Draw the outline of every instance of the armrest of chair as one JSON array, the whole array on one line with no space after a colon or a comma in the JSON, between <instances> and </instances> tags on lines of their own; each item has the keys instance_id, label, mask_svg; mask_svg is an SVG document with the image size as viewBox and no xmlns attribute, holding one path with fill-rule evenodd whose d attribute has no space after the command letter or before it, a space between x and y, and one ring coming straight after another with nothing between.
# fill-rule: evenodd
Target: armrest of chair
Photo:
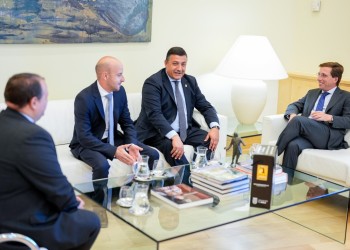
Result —
<instances>
[{"instance_id":1,"label":"armrest of chair","mask_svg":"<svg viewBox=\"0 0 350 250\"><path fill-rule=\"evenodd\" d=\"M222 159L220 160L224 160L226 155L226 150L224 149L226 146L226 140L228 128L228 120L226 116L218 114L219 122L220 126L219 143L216 152L216 157ZM204 118L199 111L195 110L194 109L193 117L200 125L203 130L209 131L209 128Z\"/></svg>"},{"instance_id":2,"label":"armrest of chair","mask_svg":"<svg viewBox=\"0 0 350 250\"><path fill-rule=\"evenodd\" d=\"M16 233L2 233L4 234L0 234L0 243L7 242L18 242L22 243L30 248L30 250L47 250L46 248L40 247L39 247L33 239L24 235Z\"/></svg>"},{"instance_id":3,"label":"armrest of chair","mask_svg":"<svg viewBox=\"0 0 350 250\"><path fill-rule=\"evenodd\" d=\"M287 122L284 118L283 114L279 114L275 115L271 115L263 117L262 134L261 144L269 144L272 142L276 142L280 134L286 126Z\"/></svg>"}]
</instances>

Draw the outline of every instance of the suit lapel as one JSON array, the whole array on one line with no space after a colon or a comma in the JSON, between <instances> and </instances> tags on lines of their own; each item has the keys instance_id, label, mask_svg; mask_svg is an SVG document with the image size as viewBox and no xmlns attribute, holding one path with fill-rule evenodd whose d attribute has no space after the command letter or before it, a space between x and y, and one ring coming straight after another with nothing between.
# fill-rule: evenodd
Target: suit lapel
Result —
<instances>
[{"instance_id":1,"label":"suit lapel","mask_svg":"<svg viewBox=\"0 0 350 250\"><path fill-rule=\"evenodd\" d=\"M97 83L97 81L96 81L93 86L92 90L94 98L94 101L100 114L103 118L104 120L105 118L105 113L103 107L101 96L98 90Z\"/></svg>"},{"instance_id":2,"label":"suit lapel","mask_svg":"<svg viewBox=\"0 0 350 250\"><path fill-rule=\"evenodd\" d=\"M168 92L172 99L175 104L176 104L175 99L174 93L171 83L168 78L166 74L164 76L163 74L162 81L163 81L163 85L166 91Z\"/></svg>"},{"instance_id":3,"label":"suit lapel","mask_svg":"<svg viewBox=\"0 0 350 250\"><path fill-rule=\"evenodd\" d=\"M190 104L191 98L191 87L187 80L184 78L182 78L181 81L183 89L186 104L187 114L187 119L191 119L189 117L191 114L191 102Z\"/></svg>"},{"instance_id":4,"label":"suit lapel","mask_svg":"<svg viewBox=\"0 0 350 250\"><path fill-rule=\"evenodd\" d=\"M325 113L329 113L328 112L337 102L340 98L341 94L341 92L339 88L336 88L326 108Z\"/></svg>"},{"instance_id":5,"label":"suit lapel","mask_svg":"<svg viewBox=\"0 0 350 250\"><path fill-rule=\"evenodd\" d=\"M310 115L312 110L313 110L314 107L318 97L320 95L321 91L322 90L316 90L318 91L313 91L310 97L310 102L309 102L310 104L307 109L307 114Z\"/></svg>"}]
</instances>

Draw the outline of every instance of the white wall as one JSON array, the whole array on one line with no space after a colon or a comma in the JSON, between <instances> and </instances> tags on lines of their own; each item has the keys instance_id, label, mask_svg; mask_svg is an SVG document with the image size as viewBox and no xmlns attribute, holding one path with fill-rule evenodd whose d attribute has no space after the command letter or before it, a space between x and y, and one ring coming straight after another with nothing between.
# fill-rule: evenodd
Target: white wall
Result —
<instances>
[{"instance_id":1,"label":"white wall","mask_svg":"<svg viewBox=\"0 0 350 250\"><path fill-rule=\"evenodd\" d=\"M181 46L185 48L189 57L187 73L199 76L213 71L221 59L231 46L239 35L263 35L268 37L285 67L289 71L311 74L317 72L319 63L328 60L335 60L341 62L345 67L345 78L350 79L350 63L349 52L350 36L347 31L350 23L350 16L347 12L350 8L350 0L322 0L321 12L315 14L311 10L311 0L218 0L214 1L196 0L153 0L152 42L148 43L100 44L58 44L0 45L0 102L3 101L3 90L7 80L13 74L26 71L40 74L45 77L49 86L50 99L73 98L83 88L95 80L94 67L98 59L105 55L114 55L123 61L126 80L125 86L128 92L137 92L141 90L144 79L162 67L166 51L173 46ZM272 84L264 114L275 112L273 103L277 103L277 86ZM219 83L213 82L216 86L221 87Z\"/></svg>"},{"instance_id":2,"label":"white wall","mask_svg":"<svg viewBox=\"0 0 350 250\"><path fill-rule=\"evenodd\" d=\"M280 55L288 42L288 32L285 28L286 24L277 21L285 15L279 9L288 9L288 2L276 0L249 0L245 1L237 0L219 0L215 1L193 0L153 0L152 42L148 43L100 44L54 44L0 45L0 88L2 92L8 78L15 73L27 71L38 73L45 77L49 86L49 99L56 99L73 98L82 88L95 81L94 66L98 59L105 55L114 55L123 61L126 79L125 86L128 92L140 92L144 79L162 67L166 52L172 46L183 46L187 51L189 58L188 68L187 72L194 75L200 75L214 70L219 61L234 42L239 35L246 34L267 35ZM274 8L266 8L266 5L274 5ZM1 93L0 102L4 100ZM265 11L261 11L263 7Z\"/></svg>"},{"instance_id":3,"label":"white wall","mask_svg":"<svg viewBox=\"0 0 350 250\"><path fill-rule=\"evenodd\" d=\"M318 66L321 62L330 61L337 61L345 67L343 78L350 80L350 33L348 32L350 28L350 17L349 13L350 7L350 0L321 0L321 12L312 12L310 9L311 1L301 0L294 0L296 11L294 15L293 28L293 38L295 46L292 51L288 52L292 59L292 63L288 66L288 71L315 75L318 71Z\"/></svg>"}]
</instances>

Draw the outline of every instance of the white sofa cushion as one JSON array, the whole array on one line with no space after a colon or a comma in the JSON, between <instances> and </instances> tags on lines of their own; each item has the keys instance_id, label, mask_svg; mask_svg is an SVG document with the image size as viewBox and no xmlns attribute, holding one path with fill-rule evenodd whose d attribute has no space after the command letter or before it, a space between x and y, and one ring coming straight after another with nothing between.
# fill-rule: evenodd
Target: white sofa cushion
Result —
<instances>
[{"instance_id":1,"label":"white sofa cushion","mask_svg":"<svg viewBox=\"0 0 350 250\"><path fill-rule=\"evenodd\" d=\"M142 98L141 93L129 93L131 94L127 94L128 103L128 107L130 112L131 119L134 121L137 119L141 110L141 106Z\"/></svg>"},{"instance_id":2,"label":"white sofa cushion","mask_svg":"<svg viewBox=\"0 0 350 250\"><path fill-rule=\"evenodd\" d=\"M301 171L305 172L334 181L340 183L345 183L346 185L350 185L350 149L331 150L309 149L305 149L300 155L298 159L297 169Z\"/></svg>"},{"instance_id":3,"label":"white sofa cushion","mask_svg":"<svg viewBox=\"0 0 350 250\"><path fill-rule=\"evenodd\" d=\"M55 145L60 145L70 143L73 135L74 123L74 100L68 99L66 100L55 100L49 101L44 115L37 123L39 125L46 129L52 136L54 141Z\"/></svg>"}]
</instances>

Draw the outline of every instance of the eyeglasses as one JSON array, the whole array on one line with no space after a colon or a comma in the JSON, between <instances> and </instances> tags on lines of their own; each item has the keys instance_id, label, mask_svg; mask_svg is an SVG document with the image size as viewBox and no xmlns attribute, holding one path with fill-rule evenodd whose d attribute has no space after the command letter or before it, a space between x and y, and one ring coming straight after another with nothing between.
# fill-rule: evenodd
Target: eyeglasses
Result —
<instances>
[{"instance_id":1,"label":"eyeglasses","mask_svg":"<svg viewBox=\"0 0 350 250\"><path fill-rule=\"evenodd\" d=\"M318 72L320 73L317 73L317 76L321 78L326 78L330 76L331 75L329 75L322 73Z\"/></svg>"}]
</instances>

